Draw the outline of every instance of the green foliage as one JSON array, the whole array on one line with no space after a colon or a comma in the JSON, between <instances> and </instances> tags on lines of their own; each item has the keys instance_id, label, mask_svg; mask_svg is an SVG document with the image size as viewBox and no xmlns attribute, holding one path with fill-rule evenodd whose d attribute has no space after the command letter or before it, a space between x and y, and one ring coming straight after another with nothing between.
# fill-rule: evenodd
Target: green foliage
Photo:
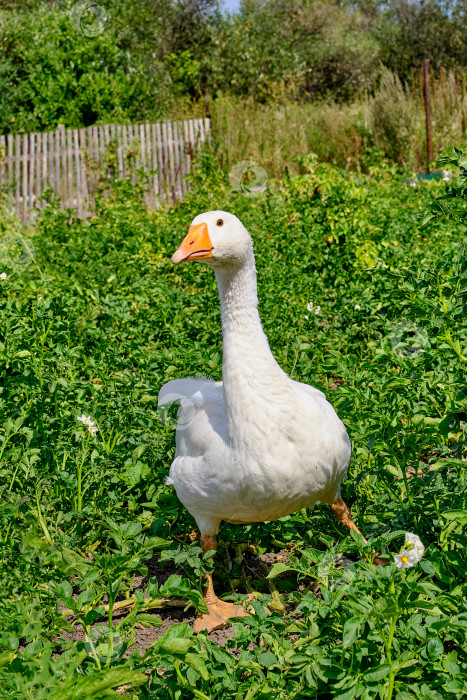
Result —
<instances>
[{"instance_id":1,"label":"green foliage","mask_svg":"<svg viewBox=\"0 0 467 700\"><path fill-rule=\"evenodd\" d=\"M430 209L425 215L422 224L426 224L434 219L445 218L464 225L467 221L467 156L459 149L454 147L451 154L438 158L436 165L440 167L447 166L459 170L459 178L457 186L449 184L445 188L445 193L435 198Z\"/></svg>"},{"instance_id":2,"label":"green foliage","mask_svg":"<svg viewBox=\"0 0 467 700\"><path fill-rule=\"evenodd\" d=\"M149 113L145 95L150 94L152 102L150 112L152 118L160 117L169 100L168 79L162 68L153 61L145 60L127 27L107 11L100 20L102 25L93 26L92 17L87 25L85 14L72 15L74 2L67 2L60 7L47 3L39 3L34 10L11 12L0 10L0 88L3 95L0 132L42 131L63 124L68 127L88 126L97 122L143 120Z\"/></svg>"},{"instance_id":3,"label":"green foliage","mask_svg":"<svg viewBox=\"0 0 467 700\"><path fill-rule=\"evenodd\" d=\"M424 59L428 57L436 70L442 67L447 69L457 66L465 66L465 57L467 48L465 31L463 26L466 6L464 0L459 0L447 3L434 0L410 2L406 0L393 0L387 4L378 19L373 20L373 32L378 37L381 48L381 58L388 68L395 71L404 79L410 78L413 70L418 70Z\"/></svg>"},{"instance_id":4,"label":"green foliage","mask_svg":"<svg viewBox=\"0 0 467 700\"><path fill-rule=\"evenodd\" d=\"M221 13L218 0L154 0L87 3L82 1L44 2L37 0L25 3L10 1L0 9L0 91L2 98L0 133L42 132L62 124L71 128L115 121L136 122L214 112L209 100L223 95L275 106L293 100L305 105L318 99L337 102L353 101L361 104L364 93L374 93L381 79L380 63L395 74L395 86L388 86L387 72L382 72L382 88L375 104L378 148L393 157L413 146L406 132L413 120L405 120L406 112L419 100L413 78L423 58L429 57L437 73L442 67L463 69L466 45L463 23L464 0L458 0L448 7L436 0L425 3L334 2L330 0L253 0L243 3L238 14ZM452 123L434 103L440 135ZM400 98L399 79L410 81L413 96ZM457 90L460 103L465 95L465 83L459 70ZM323 149L328 139L325 127L321 129Z\"/></svg>"},{"instance_id":5,"label":"green foliage","mask_svg":"<svg viewBox=\"0 0 467 700\"><path fill-rule=\"evenodd\" d=\"M263 195L249 198L233 191L213 155L207 150L191 177L192 192L174 208L149 213L127 182L113 182L92 220L80 222L71 211L59 211L51 198L32 235L11 218L1 231L10 243L0 248L1 295L0 486L0 677L3 698L116 697L118 688L133 698L351 698L462 698L467 692L466 624L466 367L467 357L465 225L458 220L437 218L421 228L420 217L440 191L439 182L413 188L389 165L370 166L368 175L356 175L319 162L313 153L299 160L302 174L270 185ZM216 207L237 213L253 236L257 261L261 317L275 357L291 377L324 389L346 425L353 444L353 457L342 493L369 544L346 534L324 505L268 523L222 528L217 557L201 559L190 534L195 524L164 480L175 448L171 421L161 421L156 402L159 387L168 379L196 374L221 378L222 360L219 305L214 276L200 264L173 268L169 259L196 214ZM175 624L161 635L158 610L172 601L204 610L200 587L213 562L217 590L237 600L253 589L258 593L250 617L237 620L234 637L221 649L203 633L195 637L188 623ZM421 562L407 571L371 564L376 551L392 559L407 531L418 533L427 549ZM251 557L280 549L290 554L269 573ZM153 642L143 654L132 648L138 623L153 631ZM161 566L182 567L163 583L149 572L151 556ZM76 418L85 413L99 428L95 437ZM81 641L63 634L81 626ZM466 185L455 180L450 187L462 193Z\"/></svg>"}]
</instances>

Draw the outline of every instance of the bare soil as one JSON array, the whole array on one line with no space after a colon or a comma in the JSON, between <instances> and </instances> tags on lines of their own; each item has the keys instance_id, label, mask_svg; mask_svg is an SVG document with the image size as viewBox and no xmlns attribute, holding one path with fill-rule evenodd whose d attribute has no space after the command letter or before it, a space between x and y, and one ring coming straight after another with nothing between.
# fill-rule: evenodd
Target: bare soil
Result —
<instances>
[{"instance_id":1,"label":"bare soil","mask_svg":"<svg viewBox=\"0 0 467 700\"><path fill-rule=\"evenodd\" d=\"M164 623L159 627L144 627L139 625L134 629L135 637L134 644L126 650L125 658L138 649L141 655L150 647L153 642L164 634L170 626L176 623L185 622L192 625L196 616L196 612L192 606L186 611L180 607L166 607L166 608L150 610L145 612L161 619ZM136 576L131 587L131 592L138 590L144 590L147 585L149 578L156 577L160 586L173 574L183 574L183 572L167 562L163 568L155 556L151 561L147 562L148 572L146 576ZM289 561L288 555L284 550L276 553L266 553L258 556L246 555L245 564L249 571L264 579L273 564L280 561L285 563ZM234 636L234 628L229 626L224 629L211 632L208 636L210 640L219 646L224 646L228 640ZM81 625L76 624L71 632L62 633L63 638L69 640L84 640L84 631ZM113 625L115 628L128 613L128 609L114 612L113 619ZM97 621L93 628L97 630L100 625L108 623L108 617L103 617ZM71 623L74 618L70 618Z\"/></svg>"}]
</instances>

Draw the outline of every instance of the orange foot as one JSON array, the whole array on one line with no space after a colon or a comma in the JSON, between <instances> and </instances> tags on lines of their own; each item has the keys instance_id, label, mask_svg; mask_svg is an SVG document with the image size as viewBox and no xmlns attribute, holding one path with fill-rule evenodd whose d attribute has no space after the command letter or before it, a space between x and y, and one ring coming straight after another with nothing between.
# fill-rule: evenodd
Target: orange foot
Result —
<instances>
[{"instance_id":1,"label":"orange foot","mask_svg":"<svg viewBox=\"0 0 467 700\"><path fill-rule=\"evenodd\" d=\"M235 617L248 616L249 612L240 605L237 605L223 601L217 598L214 602L208 604L208 614L200 614L195 621L193 625L194 632L197 633L203 630L210 632L218 629L222 629L229 625L230 618Z\"/></svg>"}]
</instances>

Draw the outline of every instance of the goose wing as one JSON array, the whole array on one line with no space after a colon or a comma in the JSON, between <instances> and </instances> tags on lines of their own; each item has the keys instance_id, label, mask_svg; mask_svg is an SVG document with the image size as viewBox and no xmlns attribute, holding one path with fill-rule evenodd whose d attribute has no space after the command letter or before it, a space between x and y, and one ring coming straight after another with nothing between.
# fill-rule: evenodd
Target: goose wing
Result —
<instances>
[{"instance_id":1,"label":"goose wing","mask_svg":"<svg viewBox=\"0 0 467 700\"><path fill-rule=\"evenodd\" d=\"M176 452L175 457L200 457L213 450L217 450L222 454L226 446L226 423L223 388L222 382L217 382L204 378L187 378L170 381L161 388L158 399L159 408L165 407L177 402L180 404L177 416L176 439Z\"/></svg>"}]
</instances>

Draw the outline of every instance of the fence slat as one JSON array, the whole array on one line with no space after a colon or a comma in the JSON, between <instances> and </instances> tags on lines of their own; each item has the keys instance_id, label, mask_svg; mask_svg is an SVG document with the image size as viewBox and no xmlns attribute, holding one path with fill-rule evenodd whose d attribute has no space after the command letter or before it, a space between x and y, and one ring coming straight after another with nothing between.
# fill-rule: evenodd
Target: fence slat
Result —
<instances>
[{"instance_id":1,"label":"fence slat","mask_svg":"<svg viewBox=\"0 0 467 700\"><path fill-rule=\"evenodd\" d=\"M53 148L53 136L52 132L48 132L45 136L46 136L47 149L43 163L43 176L47 177L46 187L47 187L55 191L54 184L54 171Z\"/></svg>"},{"instance_id":2,"label":"fence slat","mask_svg":"<svg viewBox=\"0 0 467 700\"><path fill-rule=\"evenodd\" d=\"M151 171L152 169L152 147L150 125L149 123L145 123L144 126L145 150L145 163L147 164L145 168L146 170ZM155 199L154 190L150 183L152 182L149 179L148 182L147 205L149 209L155 208Z\"/></svg>"},{"instance_id":3,"label":"fence slat","mask_svg":"<svg viewBox=\"0 0 467 700\"><path fill-rule=\"evenodd\" d=\"M140 123L139 128L139 132L140 154L140 162L139 167L145 170L146 168L146 142L145 138L144 125Z\"/></svg>"},{"instance_id":4,"label":"fence slat","mask_svg":"<svg viewBox=\"0 0 467 700\"><path fill-rule=\"evenodd\" d=\"M123 172L123 177L128 177L128 135L128 125L124 124L126 125L122 125L122 150Z\"/></svg>"},{"instance_id":5,"label":"fence slat","mask_svg":"<svg viewBox=\"0 0 467 700\"><path fill-rule=\"evenodd\" d=\"M10 193L12 205L17 216L26 221L34 219L34 210L44 206L38 201L46 188L51 188L60 200L63 207L76 209L79 217L92 216L93 202L101 174L127 178L136 184L139 170L154 173L145 192L145 201L148 208L159 207L165 200L174 201L183 196L190 187L185 178L191 172L193 159L197 150L203 142L210 139L210 119L194 119L181 121L168 121L133 125L109 124L78 129L67 129L61 124L55 131L18 135L0 135L0 187Z\"/></svg>"},{"instance_id":6,"label":"fence slat","mask_svg":"<svg viewBox=\"0 0 467 700\"><path fill-rule=\"evenodd\" d=\"M27 159L29 148L29 142L28 135L24 133L21 145L21 158L22 192L22 216L23 220L26 220L27 205L28 191L28 182L27 177L28 173L27 164Z\"/></svg>"},{"instance_id":7,"label":"fence slat","mask_svg":"<svg viewBox=\"0 0 467 700\"><path fill-rule=\"evenodd\" d=\"M122 129L123 129L122 125L116 125L116 142L117 152L118 174L121 179L123 176L123 143L122 138L123 140Z\"/></svg>"},{"instance_id":8,"label":"fence slat","mask_svg":"<svg viewBox=\"0 0 467 700\"><path fill-rule=\"evenodd\" d=\"M180 144L179 123L174 121L172 124L172 129L174 141L174 168L175 172L174 183L175 199L181 198L181 162Z\"/></svg>"},{"instance_id":9,"label":"fence slat","mask_svg":"<svg viewBox=\"0 0 467 700\"><path fill-rule=\"evenodd\" d=\"M158 164L158 196L160 201L163 201L164 197L164 155L163 146L162 123L156 123L157 154Z\"/></svg>"},{"instance_id":10,"label":"fence slat","mask_svg":"<svg viewBox=\"0 0 467 700\"><path fill-rule=\"evenodd\" d=\"M126 145L127 149L126 155L127 163L127 179L129 179L133 182L134 173L133 172L134 168L133 147L133 136L132 127L129 123L126 126L126 133L127 141Z\"/></svg>"},{"instance_id":11,"label":"fence slat","mask_svg":"<svg viewBox=\"0 0 467 700\"><path fill-rule=\"evenodd\" d=\"M191 162L190 153L191 153L189 135L189 127L188 123L185 119L182 123L184 132L184 159L183 178L186 178L190 171ZM188 183L186 179L183 179L182 190L184 195L188 189Z\"/></svg>"},{"instance_id":12,"label":"fence slat","mask_svg":"<svg viewBox=\"0 0 467 700\"><path fill-rule=\"evenodd\" d=\"M36 140L36 163L35 186L35 190L33 194L34 200L33 206L37 209L39 208L39 199L41 194L42 188L41 178L42 174L42 134L40 133L35 134Z\"/></svg>"},{"instance_id":13,"label":"fence slat","mask_svg":"<svg viewBox=\"0 0 467 700\"><path fill-rule=\"evenodd\" d=\"M7 145L6 174L6 180L8 191L10 194L12 189L14 176L13 175L13 135L9 134L7 137Z\"/></svg>"},{"instance_id":14,"label":"fence slat","mask_svg":"<svg viewBox=\"0 0 467 700\"><path fill-rule=\"evenodd\" d=\"M54 134L54 145L55 167L55 191L59 198L61 198L63 203L63 194L61 172L61 160L60 156L61 142L61 133L59 129Z\"/></svg>"},{"instance_id":15,"label":"fence slat","mask_svg":"<svg viewBox=\"0 0 467 700\"><path fill-rule=\"evenodd\" d=\"M109 168L108 158L106 158L109 149L110 143L110 133L109 126L107 123L103 128L103 133L104 137L103 140L103 145L104 149L102 155L102 163L106 165L105 171L105 175L110 175Z\"/></svg>"},{"instance_id":16,"label":"fence slat","mask_svg":"<svg viewBox=\"0 0 467 700\"><path fill-rule=\"evenodd\" d=\"M66 150L67 154L67 179L68 201L68 206L73 208L74 204L74 182L73 171L74 167L73 158L72 130L66 130L66 142L67 146Z\"/></svg>"},{"instance_id":17,"label":"fence slat","mask_svg":"<svg viewBox=\"0 0 467 700\"><path fill-rule=\"evenodd\" d=\"M0 186L7 182L6 171L6 162L7 158L6 145L6 139L4 135L0 135Z\"/></svg>"},{"instance_id":18,"label":"fence slat","mask_svg":"<svg viewBox=\"0 0 467 700\"><path fill-rule=\"evenodd\" d=\"M60 178L59 178L61 193L61 198L65 208L68 206L68 197L67 186L68 182L67 177L67 156L66 133L63 125L60 125L58 133L58 141L55 146L58 146L58 154L60 162Z\"/></svg>"},{"instance_id":19,"label":"fence slat","mask_svg":"<svg viewBox=\"0 0 467 700\"><path fill-rule=\"evenodd\" d=\"M169 164L170 168L169 183L170 186L169 189L172 203L176 198L175 185L176 175L175 152L175 147L173 128L173 124L170 120L167 123L168 146Z\"/></svg>"},{"instance_id":20,"label":"fence slat","mask_svg":"<svg viewBox=\"0 0 467 700\"><path fill-rule=\"evenodd\" d=\"M80 176L80 186L82 201L81 208L82 206L82 216L84 219L88 214L88 197L87 174L86 151L86 130L82 128L78 130L78 134L79 152L78 152Z\"/></svg>"},{"instance_id":21,"label":"fence slat","mask_svg":"<svg viewBox=\"0 0 467 700\"><path fill-rule=\"evenodd\" d=\"M35 175L36 147L36 140L35 135L33 132L29 137L30 144L29 163L25 163L25 166L29 165L27 177L28 181L28 189L27 204L24 213L24 219L27 220L29 213L34 208L34 197Z\"/></svg>"},{"instance_id":22,"label":"fence slat","mask_svg":"<svg viewBox=\"0 0 467 700\"><path fill-rule=\"evenodd\" d=\"M152 151L152 168L154 171L153 188L154 186L154 206L157 207L159 202L159 173L158 171L159 167L158 156L157 137L156 124L151 124Z\"/></svg>"},{"instance_id":23,"label":"fence slat","mask_svg":"<svg viewBox=\"0 0 467 700\"><path fill-rule=\"evenodd\" d=\"M163 193L164 199L170 195L170 170L169 155L168 132L167 122L163 121L161 125L162 137L161 141L163 166Z\"/></svg>"},{"instance_id":24,"label":"fence slat","mask_svg":"<svg viewBox=\"0 0 467 700\"><path fill-rule=\"evenodd\" d=\"M14 158L15 162L15 171L16 193L16 199L15 206L16 214L19 219L20 213L20 136L16 134L15 141L15 154Z\"/></svg>"}]
</instances>

